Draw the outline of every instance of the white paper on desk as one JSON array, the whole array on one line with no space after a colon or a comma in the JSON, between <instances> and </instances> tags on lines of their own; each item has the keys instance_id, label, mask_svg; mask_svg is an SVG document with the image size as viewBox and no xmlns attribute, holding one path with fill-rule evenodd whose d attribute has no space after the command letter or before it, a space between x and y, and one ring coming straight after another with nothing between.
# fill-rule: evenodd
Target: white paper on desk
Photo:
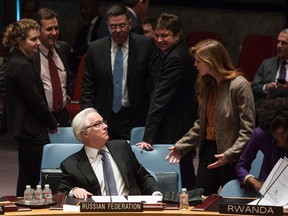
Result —
<instances>
[{"instance_id":1,"label":"white paper on desk","mask_svg":"<svg viewBox=\"0 0 288 216\"><path fill-rule=\"evenodd\" d=\"M110 201L115 202L128 202L126 198L123 196L92 196L92 198L94 201L95 202L112 202Z\"/></svg>"},{"instance_id":2,"label":"white paper on desk","mask_svg":"<svg viewBox=\"0 0 288 216\"><path fill-rule=\"evenodd\" d=\"M63 211L70 212L80 212L80 205L73 205L63 204Z\"/></svg>"},{"instance_id":3,"label":"white paper on desk","mask_svg":"<svg viewBox=\"0 0 288 216\"><path fill-rule=\"evenodd\" d=\"M143 202L151 204L155 203L163 201L162 200L163 196L156 196L148 195L138 196L134 195L136 196L128 196L128 202Z\"/></svg>"},{"instance_id":4,"label":"white paper on desk","mask_svg":"<svg viewBox=\"0 0 288 216\"><path fill-rule=\"evenodd\" d=\"M275 180L275 176L277 175L274 175L278 169L278 168L283 161L283 160L281 157L274 166L270 173L263 184L259 191L262 195L264 195L269 187L271 183L272 181L273 183L272 179ZM279 176L279 173L278 174Z\"/></svg>"},{"instance_id":5,"label":"white paper on desk","mask_svg":"<svg viewBox=\"0 0 288 216\"><path fill-rule=\"evenodd\" d=\"M279 160L276 165L277 165L276 170L274 170L275 166L269 175L270 176L274 176L268 179L269 183L266 178L264 185L267 181L268 183L269 184L265 185L266 189L265 191L260 189L260 192L265 196L263 197L274 205L279 205L284 206L288 204L288 195L287 197L288 191L288 161L286 157L282 160Z\"/></svg>"}]
</instances>

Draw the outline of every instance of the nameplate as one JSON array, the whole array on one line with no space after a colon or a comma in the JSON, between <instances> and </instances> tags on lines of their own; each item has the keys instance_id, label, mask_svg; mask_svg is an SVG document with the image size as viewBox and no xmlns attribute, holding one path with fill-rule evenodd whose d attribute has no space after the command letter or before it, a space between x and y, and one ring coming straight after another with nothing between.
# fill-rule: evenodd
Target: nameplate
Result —
<instances>
[{"instance_id":1,"label":"nameplate","mask_svg":"<svg viewBox=\"0 0 288 216\"><path fill-rule=\"evenodd\" d=\"M277 215L282 216L283 214L283 207L281 206L271 206L253 205L233 204L221 204L220 202L219 209L219 213L234 214L258 215Z\"/></svg>"},{"instance_id":2,"label":"nameplate","mask_svg":"<svg viewBox=\"0 0 288 216\"><path fill-rule=\"evenodd\" d=\"M80 212L143 212L143 203L139 202L105 202L101 203L97 202L81 202L80 205Z\"/></svg>"},{"instance_id":3,"label":"nameplate","mask_svg":"<svg viewBox=\"0 0 288 216\"><path fill-rule=\"evenodd\" d=\"M0 215L4 215L4 206L0 206Z\"/></svg>"}]
</instances>

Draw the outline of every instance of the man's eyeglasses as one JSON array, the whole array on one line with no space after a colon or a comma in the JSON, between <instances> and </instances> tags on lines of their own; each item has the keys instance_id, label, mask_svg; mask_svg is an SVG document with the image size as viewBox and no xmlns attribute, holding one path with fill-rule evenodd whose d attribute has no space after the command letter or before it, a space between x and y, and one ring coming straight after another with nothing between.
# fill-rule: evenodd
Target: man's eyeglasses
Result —
<instances>
[{"instance_id":1,"label":"man's eyeglasses","mask_svg":"<svg viewBox=\"0 0 288 216\"><path fill-rule=\"evenodd\" d=\"M107 121L105 120L97 122L94 124L86 127L86 129L93 127L98 128L103 127L103 124L107 125Z\"/></svg>"},{"instance_id":2,"label":"man's eyeglasses","mask_svg":"<svg viewBox=\"0 0 288 216\"><path fill-rule=\"evenodd\" d=\"M126 23L121 23L123 24L113 24L109 25L109 26L111 30L116 30L119 26L120 29L124 29L127 25Z\"/></svg>"}]
</instances>

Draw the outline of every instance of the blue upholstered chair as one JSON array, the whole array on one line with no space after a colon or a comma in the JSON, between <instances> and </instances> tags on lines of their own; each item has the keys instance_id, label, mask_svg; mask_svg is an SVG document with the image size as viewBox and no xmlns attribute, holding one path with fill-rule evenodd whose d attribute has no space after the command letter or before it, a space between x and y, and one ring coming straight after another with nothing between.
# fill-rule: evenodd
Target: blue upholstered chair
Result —
<instances>
[{"instance_id":1,"label":"blue upholstered chair","mask_svg":"<svg viewBox=\"0 0 288 216\"><path fill-rule=\"evenodd\" d=\"M46 168L58 168L60 167L60 163L69 156L78 151L83 147L83 144L69 143L50 143L52 144L48 144L44 145L44 147L42 157L41 169Z\"/></svg>"},{"instance_id":2,"label":"blue upholstered chair","mask_svg":"<svg viewBox=\"0 0 288 216\"><path fill-rule=\"evenodd\" d=\"M226 183L223 187L220 192L220 195L226 197L258 197L259 195L259 193L255 190L252 188L247 187L243 188L240 187L240 182L237 178ZM258 151L257 155L252 164L251 163L251 168L250 173L256 177L259 177L259 175L263 160L264 157L262 152L260 151Z\"/></svg>"},{"instance_id":3,"label":"blue upholstered chair","mask_svg":"<svg viewBox=\"0 0 288 216\"><path fill-rule=\"evenodd\" d=\"M70 144L76 143L80 143L75 137L73 132L72 127L59 127L58 130L59 130L59 134L49 134L51 144L52 143L72 143Z\"/></svg>"},{"instance_id":4,"label":"blue upholstered chair","mask_svg":"<svg viewBox=\"0 0 288 216\"><path fill-rule=\"evenodd\" d=\"M132 128L130 136L130 143L131 145L135 145L137 143L142 141L143 139L145 128L146 127L134 127L136 128Z\"/></svg>"},{"instance_id":5,"label":"blue upholstered chair","mask_svg":"<svg viewBox=\"0 0 288 216\"><path fill-rule=\"evenodd\" d=\"M182 185L181 187L181 183L180 164L169 164L169 161L166 161L165 158L169 153L170 151L167 149L173 145L170 144L154 144L153 147L153 151L146 151L144 150L141 154L140 149L140 148L134 145L131 146L133 151L135 154L138 160L145 168L150 170L154 172L158 180L158 182L164 180L164 176L168 174L171 178L177 178L178 191L179 190L180 192ZM170 171L170 174L166 173ZM165 173L167 174L162 174Z\"/></svg>"}]
</instances>

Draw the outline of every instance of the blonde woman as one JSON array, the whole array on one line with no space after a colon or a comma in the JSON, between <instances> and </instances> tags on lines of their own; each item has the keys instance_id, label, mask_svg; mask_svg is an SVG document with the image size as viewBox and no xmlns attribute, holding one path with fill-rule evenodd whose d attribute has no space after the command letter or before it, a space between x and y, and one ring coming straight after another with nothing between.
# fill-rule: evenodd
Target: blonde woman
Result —
<instances>
[{"instance_id":1,"label":"blonde woman","mask_svg":"<svg viewBox=\"0 0 288 216\"><path fill-rule=\"evenodd\" d=\"M177 163L181 158L195 147L199 147L199 163L195 188L201 187L205 190L204 195L210 195L218 192L219 186L223 186L226 182L237 177L234 171L235 164L243 150L245 143L251 138L255 123L255 112L253 96L249 82L245 79L239 71L235 69L231 62L228 52L220 42L210 39L198 43L195 47L190 48L191 54L195 59L195 65L199 72L197 83L197 91L200 104L199 115L199 119L195 121L194 125L186 135L176 142L170 153L165 159L170 159L170 163Z\"/></svg>"},{"instance_id":2,"label":"blonde woman","mask_svg":"<svg viewBox=\"0 0 288 216\"><path fill-rule=\"evenodd\" d=\"M35 70L32 59L32 54L37 52L40 44L39 37L39 26L36 21L29 19L23 19L8 26L4 32L3 43L4 47L13 47L13 51L10 53L7 66L5 70L5 83L6 87L5 108L2 121L2 127L6 127L8 131L14 138L18 146L18 153L19 173L17 187L17 196L22 196L26 185L30 184L33 188L39 183L40 169L43 147L45 144L50 142L48 134L48 129L52 132L57 131L57 123L48 108L42 82L39 75Z\"/></svg>"}]
</instances>

